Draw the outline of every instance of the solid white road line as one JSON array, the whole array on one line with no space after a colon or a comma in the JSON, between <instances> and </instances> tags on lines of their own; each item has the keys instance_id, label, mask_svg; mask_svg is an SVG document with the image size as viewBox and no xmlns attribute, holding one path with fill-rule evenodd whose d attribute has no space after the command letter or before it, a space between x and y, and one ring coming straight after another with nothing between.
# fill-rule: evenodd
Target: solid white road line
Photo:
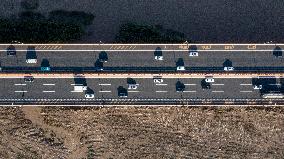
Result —
<instances>
[{"instance_id":1,"label":"solid white road line","mask_svg":"<svg viewBox=\"0 0 284 159\"><path fill-rule=\"evenodd\" d=\"M248 85L249 86L253 84L241 84L239 85L244 86Z\"/></svg>"},{"instance_id":2,"label":"solid white road line","mask_svg":"<svg viewBox=\"0 0 284 159\"><path fill-rule=\"evenodd\" d=\"M112 91L100 91L98 92L105 93L110 93Z\"/></svg>"},{"instance_id":3,"label":"solid white road line","mask_svg":"<svg viewBox=\"0 0 284 159\"><path fill-rule=\"evenodd\" d=\"M13 92L19 93L28 92L26 91L15 91Z\"/></svg>"},{"instance_id":4,"label":"solid white road line","mask_svg":"<svg viewBox=\"0 0 284 159\"><path fill-rule=\"evenodd\" d=\"M225 91L211 91L214 93L223 93Z\"/></svg>"},{"instance_id":5,"label":"solid white road line","mask_svg":"<svg viewBox=\"0 0 284 159\"><path fill-rule=\"evenodd\" d=\"M50 86L54 86L56 84L44 84L42 85Z\"/></svg>"},{"instance_id":6,"label":"solid white road line","mask_svg":"<svg viewBox=\"0 0 284 159\"><path fill-rule=\"evenodd\" d=\"M164 86L165 85L165 86L169 84L155 84L158 86L161 85L159 86Z\"/></svg>"},{"instance_id":7,"label":"solid white road line","mask_svg":"<svg viewBox=\"0 0 284 159\"><path fill-rule=\"evenodd\" d=\"M43 93L54 93L56 91L43 91Z\"/></svg>"},{"instance_id":8,"label":"solid white road line","mask_svg":"<svg viewBox=\"0 0 284 159\"><path fill-rule=\"evenodd\" d=\"M186 85L197 85L195 84L183 84Z\"/></svg>"},{"instance_id":9,"label":"solid white road line","mask_svg":"<svg viewBox=\"0 0 284 159\"><path fill-rule=\"evenodd\" d=\"M223 86L225 84L218 84L212 83L212 85L219 86Z\"/></svg>"},{"instance_id":10,"label":"solid white road line","mask_svg":"<svg viewBox=\"0 0 284 159\"><path fill-rule=\"evenodd\" d=\"M110 84L100 84L98 85L105 86L112 85Z\"/></svg>"},{"instance_id":11,"label":"solid white road line","mask_svg":"<svg viewBox=\"0 0 284 159\"><path fill-rule=\"evenodd\" d=\"M184 91L182 92L189 93L193 93L197 91Z\"/></svg>"},{"instance_id":12,"label":"solid white road line","mask_svg":"<svg viewBox=\"0 0 284 159\"><path fill-rule=\"evenodd\" d=\"M13 84L16 86L25 86L27 84Z\"/></svg>"},{"instance_id":13,"label":"solid white road line","mask_svg":"<svg viewBox=\"0 0 284 159\"><path fill-rule=\"evenodd\" d=\"M165 93L169 91L167 91L156 91L156 93Z\"/></svg>"},{"instance_id":14,"label":"solid white road line","mask_svg":"<svg viewBox=\"0 0 284 159\"><path fill-rule=\"evenodd\" d=\"M250 93L254 91L241 91L239 92L246 93Z\"/></svg>"},{"instance_id":15,"label":"solid white road line","mask_svg":"<svg viewBox=\"0 0 284 159\"><path fill-rule=\"evenodd\" d=\"M141 91L127 91L129 92L136 93Z\"/></svg>"}]
</instances>

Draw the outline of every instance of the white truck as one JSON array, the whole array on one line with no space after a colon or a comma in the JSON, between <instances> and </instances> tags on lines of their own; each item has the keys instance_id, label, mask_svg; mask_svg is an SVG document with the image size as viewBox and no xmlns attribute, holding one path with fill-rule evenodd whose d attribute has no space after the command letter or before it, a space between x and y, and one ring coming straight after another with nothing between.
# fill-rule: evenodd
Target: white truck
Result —
<instances>
[{"instance_id":1,"label":"white truck","mask_svg":"<svg viewBox=\"0 0 284 159\"><path fill-rule=\"evenodd\" d=\"M82 85L78 84L76 85L74 85L74 92L82 92L87 90L87 86Z\"/></svg>"}]
</instances>

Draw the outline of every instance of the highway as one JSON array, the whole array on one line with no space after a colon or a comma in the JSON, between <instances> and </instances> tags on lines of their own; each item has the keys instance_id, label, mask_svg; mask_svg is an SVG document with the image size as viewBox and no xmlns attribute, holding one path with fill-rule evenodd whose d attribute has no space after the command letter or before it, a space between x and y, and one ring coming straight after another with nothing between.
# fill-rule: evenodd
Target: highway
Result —
<instances>
[{"instance_id":1,"label":"highway","mask_svg":"<svg viewBox=\"0 0 284 159\"><path fill-rule=\"evenodd\" d=\"M85 99L85 92L74 92L74 87L75 81L71 78L35 78L34 82L24 82L23 78L5 78L1 79L0 90L1 91L0 98L0 102L8 102L8 104L13 104L18 102L41 101L40 103L51 101L58 104L68 101L69 102L79 102L112 101L117 103L130 100L132 103L146 101L159 102L186 101L196 102L201 101L217 101L221 102L228 101L247 101L254 102L259 100L268 102L274 100L265 100L261 98L261 91L253 89L253 85L258 81L265 87L266 91L283 91L282 87L284 79L280 78L268 78L263 78L260 80L256 78L221 78L215 79L215 82L211 84L211 89L202 89L201 82L204 78L184 78L180 79L176 78L164 78L162 83L154 83L152 78L140 78L134 79L139 86L134 90L128 90L128 97L118 97L118 87L121 86L126 89L128 88L127 79L123 78L115 78L111 79L103 78L85 78L88 88L93 90L96 98L90 99ZM185 85L185 90L182 92L176 92L176 84L178 80Z\"/></svg>"},{"instance_id":2,"label":"highway","mask_svg":"<svg viewBox=\"0 0 284 159\"><path fill-rule=\"evenodd\" d=\"M7 49L11 44L0 44L0 59L2 72L0 74L0 105L39 105L43 104L66 105L125 105L204 105L208 104L215 105L275 105L284 104L284 99L264 99L262 95L268 93L284 93L284 58L282 58L282 50L284 44L12 44L17 54L13 56L7 56ZM94 98L85 98L86 91L80 92L74 92L74 86L78 79L85 81L89 91L94 92ZM37 63L26 63L27 48L36 50ZM213 76L215 81L204 86L204 80L206 76ZM163 82L154 84L153 78L155 75L162 76ZM129 79L137 84L137 89L128 89ZM24 76L31 75L35 78L33 82L24 82ZM107 62L96 64L102 55L107 58ZM119 93L122 89L127 91L127 97L119 97ZM176 67L181 64L185 66L186 71L177 71ZM198 52L199 56L189 56L190 49ZM51 67L51 71L40 71L43 66ZM155 60L157 53L163 55L163 60ZM234 67L234 71L224 71L224 67L230 67ZM177 91L177 85L185 87L181 91ZM253 89L257 85L261 85L262 89ZM79 79L77 75L83 75Z\"/></svg>"},{"instance_id":3,"label":"highway","mask_svg":"<svg viewBox=\"0 0 284 159\"><path fill-rule=\"evenodd\" d=\"M68 71L72 72L76 71L97 72L96 62L99 58L99 54L103 51L107 54L108 60L107 62L103 63L103 70L108 72L147 71L159 72L163 71L168 72L176 72L176 68L177 64L183 63L188 72L224 71L224 66L231 66L235 67L235 71L246 72L254 71L255 72L284 72L284 58L275 56L275 48L282 48L284 44L218 44L220 45L212 44L143 44L84 44L47 44L43 45L37 44L13 44L17 52L16 56L7 56L6 51L10 44L2 44L0 47L1 52L0 59L3 72L17 72L22 71L26 72L31 71L40 71L41 63L43 59L47 60L52 71ZM28 47L35 47L38 62L36 64L26 63L26 52ZM155 60L154 52L159 47L161 49L164 60L160 61ZM199 57L190 57L188 54L191 48L197 49L199 53Z\"/></svg>"}]
</instances>

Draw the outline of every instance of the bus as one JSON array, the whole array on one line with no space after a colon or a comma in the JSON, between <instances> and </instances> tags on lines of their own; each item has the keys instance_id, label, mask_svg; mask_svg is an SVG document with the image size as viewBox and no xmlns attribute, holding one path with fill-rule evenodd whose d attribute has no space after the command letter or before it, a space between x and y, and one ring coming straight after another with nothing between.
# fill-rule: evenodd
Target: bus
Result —
<instances>
[{"instance_id":1,"label":"bus","mask_svg":"<svg viewBox=\"0 0 284 159\"><path fill-rule=\"evenodd\" d=\"M284 94L282 93L265 93L267 94L263 94L262 97L263 98L273 99L274 98L284 98Z\"/></svg>"}]
</instances>

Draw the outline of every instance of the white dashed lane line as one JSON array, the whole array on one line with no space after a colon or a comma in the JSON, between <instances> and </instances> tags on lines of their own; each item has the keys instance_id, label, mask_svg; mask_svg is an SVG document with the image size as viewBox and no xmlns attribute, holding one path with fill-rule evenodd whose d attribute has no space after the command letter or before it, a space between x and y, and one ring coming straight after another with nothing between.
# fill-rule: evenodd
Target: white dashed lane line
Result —
<instances>
[{"instance_id":1,"label":"white dashed lane line","mask_svg":"<svg viewBox=\"0 0 284 159\"><path fill-rule=\"evenodd\" d=\"M212 85L217 86L223 86L225 84L218 84L212 83Z\"/></svg>"},{"instance_id":2,"label":"white dashed lane line","mask_svg":"<svg viewBox=\"0 0 284 159\"><path fill-rule=\"evenodd\" d=\"M49 86L54 86L56 84L44 84L42 85Z\"/></svg>"},{"instance_id":3,"label":"white dashed lane line","mask_svg":"<svg viewBox=\"0 0 284 159\"><path fill-rule=\"evenodd\" d=\"M223 93L225 91L212 91L212 93Z\"/></svg>"},{"instance_id":4,"label":"white dashed lane line","mask_svg":"<svg viewBox=\"0 0 284 159\"><path fill-rule=\"evenodd\" d=\"M105 93L110 93L112 91L100 91L98 92Z\"/></svg>"},{"instance_id":5,"label":"white dashed lane line","mask_svg":"<svg viewBox=\"0 0 284 159\"><path fill-rule=\"evenodd\" d=\"M167 91L156 91L156 93L165 93L169 91Z\"/></svg>"},{"instance_id":6,"label":"white dashed lane line","mask_svg":"<svg viewBox=\"0 0 284 159\"><path fill-rule=\"evenodd\" d=\"M101 86L110 86L112 84L98 84Z\"/></svg>"},{"instance_id":7,"label":"white dashed lane line","mask_svg":"<svg viewBox=\"0 0 284 159\"><path fill-rule=\"evenodd\" d=\"M197 84L183 84L186 85L193 86Z\"/></svg>"},{"instance_id":8,"label":"white dashed lane line","mask_svg":"<svg viewBox=\"0 0 284 159\"><path fill-rule=\"evenodd\" d=\"M182 92L189 93L195 93L197 91L184 91Z\"/></svg>"},{"instance_id":9,"label":"white dashed lane line","mask_svg":"<svg viewBox=\"0 0 284 159\"><path fill-rule=\"evenodd\" d=\"M25 86L27 84L13 84L16 86Z\"/></svg>"},{"instance_id":10,"label":"white dashed lane line","mask_svg":"<svg viewBox=\"0 0 284 159\"><path fill-rule=\"evenodd\" d=\"M134 93L141 92L139 91L129 91L127 92Z\"/></svg>"},{"instance_id":11,"label":"white dashed lane line","mask_svg":"<svg viewBox=\"0 0 284 159\"><path fill-rule=\"evenodd\" d=\"M155 84L158 86L165 86L169 84L167 84Z\"/></svg>"},{"instance_id":12,"label":"white dashed lane line","mask_svg":"<svg viewBox=\"0 0 284 159\"><path fill-rule=\"evenodd\" d=\"M253 84L239 84L242 86L251 86Z\"/></svg>"},{"instance_id":13,"label":"white dashed lane line","mask_svg":"<svg viewBox=\"0 0 284 159\"><path fill-rule=\"evenodd\" d=\"M55 93L55 91L41 91L44 93Z\"/></svg>"}]
</instances>

